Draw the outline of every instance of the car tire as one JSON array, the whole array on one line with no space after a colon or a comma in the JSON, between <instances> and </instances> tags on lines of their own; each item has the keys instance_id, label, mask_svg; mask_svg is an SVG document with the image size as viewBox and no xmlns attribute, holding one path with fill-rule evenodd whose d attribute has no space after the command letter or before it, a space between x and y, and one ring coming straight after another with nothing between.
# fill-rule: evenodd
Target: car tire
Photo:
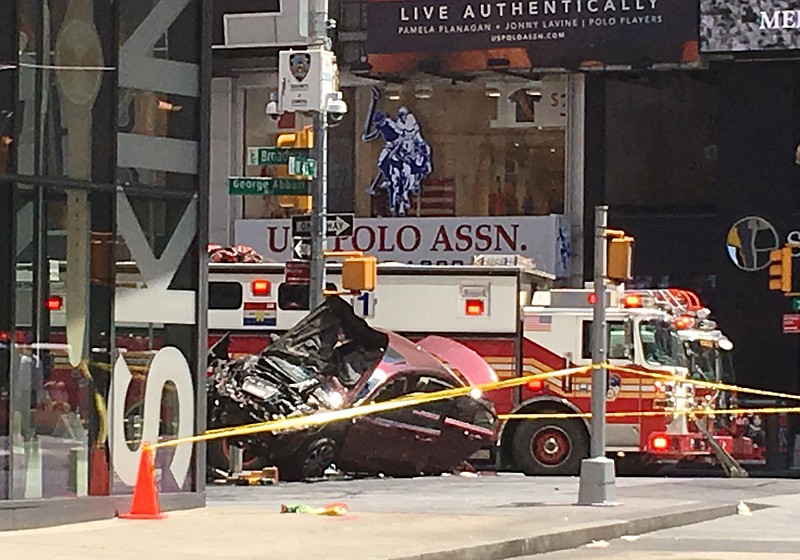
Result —
<instances>
[{"instance_id":1,"label":"car tire","mask_svg":"<svg viewBox=\"0 0 800 560\"><path fill-rule=\"evenodd\" d=\"M516 466L527 475L579 475L581 461L588 455L589 445L588 436L585 426L577 420L535 420L523 422L517 427L513 439L513 454Z\"/></svg>"},{"instance_id":2,"label":"car tire","mask_svg":"<svg viewBox=\"0 0 800 560\"><path fill-rule=\"evenodd\" d=\"M288 481L301 481L323 477L326 470L334 463L336 455L336 446L334 440L324 437L313 439L299 449L288 462L280 468L280 479Z\"/></svg>"}]
</instances>

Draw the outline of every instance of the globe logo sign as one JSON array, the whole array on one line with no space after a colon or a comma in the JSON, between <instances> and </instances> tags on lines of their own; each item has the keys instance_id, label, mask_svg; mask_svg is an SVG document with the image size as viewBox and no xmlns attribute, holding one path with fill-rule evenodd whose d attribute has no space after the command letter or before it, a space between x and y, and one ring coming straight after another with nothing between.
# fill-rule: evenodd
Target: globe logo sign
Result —
<instances>
[{"instance_id":1,"label":"globe logo sign","mask_svg":"<svg viewBox=\"0 0 800 560\"><path fill-rule=\"evenodd\" d=\"M726 245L729 258L741 270L751 272L762 270L769 266L769 253L780 246L780 241L776 230L766 219L756 216L748 216L737 221L728 232Z\"/></svg>"}]
</instances>

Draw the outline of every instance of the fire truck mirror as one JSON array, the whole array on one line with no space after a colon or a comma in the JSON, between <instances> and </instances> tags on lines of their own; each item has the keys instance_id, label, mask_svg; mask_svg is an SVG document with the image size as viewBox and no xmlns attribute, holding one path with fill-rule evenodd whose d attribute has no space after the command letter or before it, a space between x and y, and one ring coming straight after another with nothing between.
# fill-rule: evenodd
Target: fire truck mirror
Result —
<instances>
[{"instance_id":1,"label":"fire truck mirror","mask_svg":"<svg viewBox=\"0 0 800 560\"><path fill-rule=\"evenodd\" d=\"M310 292L310 288L308 284L292 284L282 283L278 289L278 305L281 310L309 310Z\"/></svg>"}]
</instances>

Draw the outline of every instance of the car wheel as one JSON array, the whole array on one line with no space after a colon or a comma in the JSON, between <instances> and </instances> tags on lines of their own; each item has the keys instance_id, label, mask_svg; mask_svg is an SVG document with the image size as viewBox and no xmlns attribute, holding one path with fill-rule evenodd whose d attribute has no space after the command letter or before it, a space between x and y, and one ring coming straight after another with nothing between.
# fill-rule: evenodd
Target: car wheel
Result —
<instances>
[{"instance_id":1,"label":"car wheel","mask_svg":"<svg viewBox=\"0 0 800 560\"><path fill-rule=\"evenodd\" d=\"M558 421L535 420L522 423L516 430L513 440L513 453L517 467L528 475L575 475L579 473L581 461L588 455L588 435L584 426L576 420Z\"/></svg>"},{"instance_id":2,"label":"car wheel","mask_svg":"<svg viewBox=\"0 0 800 560\"><path fill-rule=\"evenodd\" d=\"M215 469L226 472L230 472L230 450L231 446L228 439L216 439L207 442L207 463L211 469ZM260 470L267 466L268 462L265 458L258 453L259 448L245 444L243 449L242 464L242 470Z\"/></svg>"},{"instance_id":3,"label":"car wheel","mask_svg":"<svg viewBox=\"0 0 800 560\"><path fill-rule=\"evenodd\" d=\"M280 471L280 476L283 480L296 481L321 478L329 467L334 463L336 454L335 442L329 438L318 438L303 446L293 457L289 465L284 466Z\"/></svg>"}]
</instances>

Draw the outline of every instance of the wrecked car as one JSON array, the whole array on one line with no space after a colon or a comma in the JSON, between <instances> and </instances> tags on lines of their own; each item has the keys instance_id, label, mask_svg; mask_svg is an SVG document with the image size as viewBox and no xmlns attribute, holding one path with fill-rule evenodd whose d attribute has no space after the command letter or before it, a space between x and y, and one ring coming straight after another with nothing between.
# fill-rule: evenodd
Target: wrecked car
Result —
<instances>
[{"instance_id":1,"label":"wrecked car","mask_svg":"<svg viewBox=\"0 0 800 560\"><path fill-rule=\"evenodd\" d=\"M209 429L230 427L391 400L406 395L476 385L497 380L493 369L475 352L452 340L432 336L415 343L392 332L374 329L354 314L351 306L339 297L328 297L324 303L282 336L274 339L262 352L239 359L228 359L224 338L212 348L213 361L208 390ZM259 434L232 438L228 442L244 448L244 460L251 469L267 465L278 466L281 480L302 480L321 477L332 464L343 472L397 476L444 473L455 469L477 451L495 446L498 421L492 405L477 390L466 396L428 403L303 430ZM222 443L209 442L209 460L211 468L227 470L227 461Z\"/></svg>"}]
</instances>

